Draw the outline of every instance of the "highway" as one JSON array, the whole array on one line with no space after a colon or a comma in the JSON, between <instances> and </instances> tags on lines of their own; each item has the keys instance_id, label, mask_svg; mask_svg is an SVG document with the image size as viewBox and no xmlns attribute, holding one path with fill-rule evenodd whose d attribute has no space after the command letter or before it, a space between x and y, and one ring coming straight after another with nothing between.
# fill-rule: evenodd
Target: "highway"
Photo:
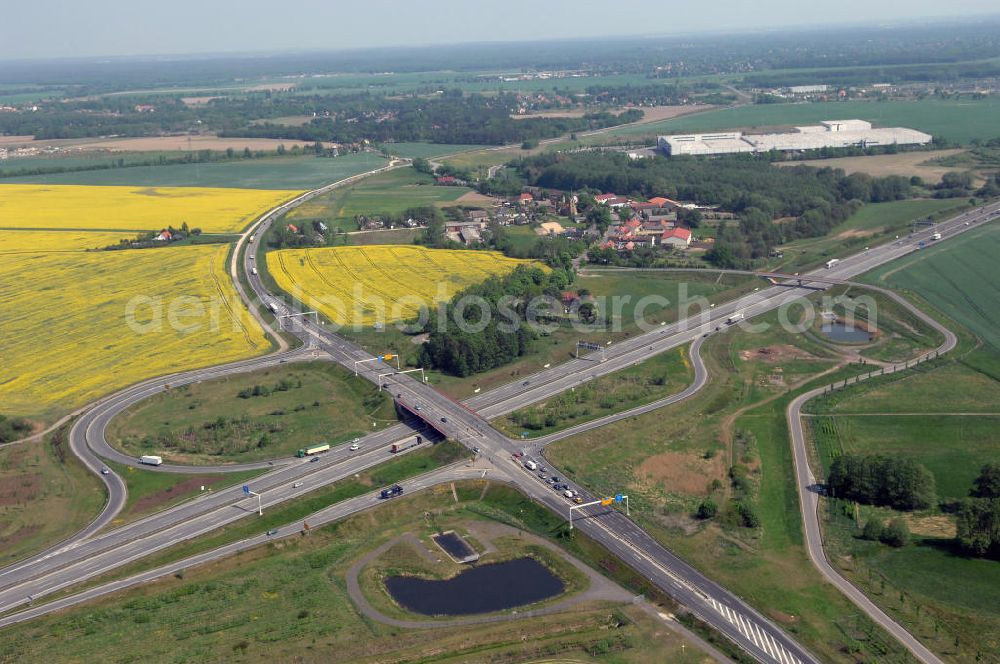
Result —
<instances>
[{"instance_id":1,"label":"highway","mask_svg":"<svg viewBox=\"0 0 1000 664\"><path fill-rule=\"evenodd\" d=\"M414 412L446 434L495 458L504 459L517 445L497 432L483 419L518 408L654 354L703 337L722 327L727 316L742 310L748 318L794 300L811 291L780 285L713 309L708 319L692 327L679 323L609 346L605 363L593 357L569 362L547 371L509 384L468 401L470 409L403 375L383 378L402 406ZM733 596L675 558L619 513L612 510L581 521L580 528L655 580L659 586L728 635L761 661L816 661L787 636ZM100 556L72 556L86 562L65 562L65 553L91 546L91 542L75 543L59 551L60 564L41 577L32 566L30 581L44 581L43 593L66 586L63 580L80 572L98 574L139 556L129 537L142 539L147 546L155 533L144 534L141 528L152 525L172 543L218 527L235 512L241 517L248 511L221 507L206 513L209 496L147 519L94 539L108 549ZM371 359L362 349L308 321L298 319L289 329L306 342L306 354L316 347L351 369L357 359ZM821 272L825 277L846 278L914 250L920 235L842 261L836 268ZM566 510L567 502L527 473L513 473L518 486L552 508ZM0 570L0 587L8 588L0 596L0 611L10 607L25 586L23 568ZM270 473L260 481L276 482L270 504L296 495L276 488L302 472L302 463ZM87 446L101 446L85 433L92 427L101 428L97 417L72 436L74 451L88 459ZM973 218L939 224L935 231L955 234L980 222ZM257 296L287 312L279 301L265 292L257 277L250 276L250 283ZM395 427L375 435L398 438L405 428ZM377 370L362 367L362 376L378 382ZM146 396L139 391L121 402L131 403ZM255 232L261 233L275 215L269 214ZM379 463L387 457L363 459L364 463ZM196 372L192 380L204 379L208 374ZM178 512L190 508L192 517ZM234 496L226 496L225 502L231 505ZM115 479L109 475L105 481L112 485ZM259 361L277 362L273 356ZM587 424L591 429L606 422ZM164 528L170 520L178 524ZM364 439L368 451L370 436Z\"/></svg>"},{"instance_id":2,"label":"highway","mask_svg":"<svg viewBox=\"0 0 1000 664\"><path fill-rule=\"evenodd\" d=\"M242 551L276 540L300 535L303 531L303 523L308 523L311 527L319 527L382 504L378 490L336 503L304 518L302 522L296 522L277 528L273 535L263 533L199 554L118 580L110 582L61 598L16 612L0 618L0 628L22 622L112 593L161 578L195 566L222 559ZM466 463L461 463L438 469L417 477L400 482L405 495L443 483L472 479L482 479L492 469ZM501 475L493 479L505 480Z\"/></svg>"}]
</instances>

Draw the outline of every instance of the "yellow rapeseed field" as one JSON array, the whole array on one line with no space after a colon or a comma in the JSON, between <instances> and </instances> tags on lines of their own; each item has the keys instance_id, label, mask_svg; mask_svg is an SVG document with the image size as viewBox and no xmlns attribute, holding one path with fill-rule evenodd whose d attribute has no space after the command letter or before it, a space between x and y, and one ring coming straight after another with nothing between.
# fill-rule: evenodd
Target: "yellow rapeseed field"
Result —
<instances>
[{"instance_id":1,"label":"yellow rapeseed field","mask_svg":"<svg viewBox=\"0 0 1000 664\"><path fill-rule=\"evenodd\" d=\"M0 413L47 419L137 381L164 374L241 359L265 352L270 347L259 326L240 304L224 265L229 247L225 244L104 252L71 251L66 248L101 246L117 239L114 234L61 232L0 232L0 373Z\"/></svg>"},{"instance_id":2,"label":"yellow rapeseed field","mask_svg":"<svg viewBox=\"0 0 1000 664\"><path fill-rule=\"evenodd\" d=\"M117 244L120 239L130 239L135 237L135 233L125 232L100 232L67 230L61 231L0 230L0 256L16 253L47 253L57 251L73 252L97 249Z\"/></svg>"},{"instance_id":3,"label":"yellow rapeseed field","mask_svg":"<svg viewBox=\"0 0 1000 664\"><path fill-rule=\"evenodd\" d=\"M179 229L185 221L191 228L201 228L204 233L222 233L239 231L260 214L299 193L294 191L172 187L101 186L10 184L0 184L0 228L152 231L172 226Z\"/></svg>"},{"instance_id":4,"label":"yellow rapeseed field","mask_svg":"<svg viewBox=\"0 0 1000 664\"><path fill-rule=\"evenodd\" d=\"M421 306L448 300L456 292L493 275L504 274L529 261L508 258L497 252L431 249L409 245L374 245L280 250L266 254L268 269L280 287L311 307L316 307L329 319L341 325L388 323L415 317Z\"/></svg>"}]
</instances>

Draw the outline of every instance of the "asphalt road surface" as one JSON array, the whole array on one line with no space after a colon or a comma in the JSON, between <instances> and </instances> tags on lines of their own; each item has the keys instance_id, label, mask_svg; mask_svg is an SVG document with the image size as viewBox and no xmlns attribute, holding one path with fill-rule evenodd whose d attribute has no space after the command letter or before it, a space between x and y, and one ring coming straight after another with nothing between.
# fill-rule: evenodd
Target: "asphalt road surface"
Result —
<instances>
[{"instance_id":1,"label":"asphalt road surface","mask_svg":"<svg viewBox=\"0 0 1000 664\"><path fill-rule=\"evenodd\" d=\"M728 317L738 312L749 318L795 300L811 290L787 286L776 286L713 309L695 326L680 324L653 331L614 345L606 351L607 360L594 357L573 361L530 377L528 385L519 380L469 401L471 408L458 404L406 375L382 376L370 364L361 366L360 374L374 382L382 381L395 394L397 402L442 432L495 459L505 458L517 445L488 425L483 417L508 412L644 358L721 329ZM738 599L673 556L618 511L604 510L581 519L579 527L618 555L761 661L791 662L816 660L780 630ZM75 539L71 544L42 558L42 563L56 559L47 573L32 564L0 569L0 610L18 605L17 594L38 586L48 593L148 554L151 536L163 532L172 543L220 527L235 512L248 513L248 507L232 508L233 496L226 496L228 504L213 511L200 499L174 509L189 509L195 514L190 518L171 510L89 541ZM982 215L965 215L927 231L843 260L831 270L816 271L818 276L843 280L912 251L934 231L949 236L984 222ZM372 357L365 351L305 319L290 319L289 330L306 342L307 351L318 348L353 370L355 361ZM528 473L512 473L514 483L553 509L568 510L568 502ZM263 302L272 304L280 315L292 311L264 290L258 278L246 270L252 289ZM271 505L296 494L275 489L266 499ZM96 444L83 433L78 453L95 460L87 446ZM255 232L261 234L276 215L269 214ZM95 555L80 555L88 546L105 547ZM274 482L286 468L267 475L261 481ZM296 464L285 481L301 470L302 464ZM141 529L153 527L157 533L143 533ZM110 474L105 480L110 486L116 481ZM168 519L176 525L162 527Z\"/></svg>"}]
</instances>

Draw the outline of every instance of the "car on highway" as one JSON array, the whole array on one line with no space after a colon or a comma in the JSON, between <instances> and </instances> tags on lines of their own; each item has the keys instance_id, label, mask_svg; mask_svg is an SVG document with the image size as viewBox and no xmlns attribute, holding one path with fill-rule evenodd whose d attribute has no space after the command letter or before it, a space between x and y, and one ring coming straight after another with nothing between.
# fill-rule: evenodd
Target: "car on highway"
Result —
<instances>
[{"instance_id":1,"label":"car on highway","mask_svg":"<svg viewBox=\"0 0 1000 664\"><path fill-rule=\"evenodd\" d=\"M416 405L415 408L416 411L421 411L422 409L423 408L419 405Z\"/></svg>"},{"instance_id":2,"label":"car on highway","mask_svg":"<svg viewBox=\"0 0 1000 664\"><path fill-rule=\"evenodd\" d=\"M559 482L561 481L559 477L554 475L553 474L552 479L555 482Z\"/></svg>"},{"instance_id":3,"label":"car on highway","mask_svg":"<svg viewBox=\"0 0 1000 664\"><path fill-rule=\"evenodd\" d=\"M102 467L101 472L102 475L108 475L110 471L109 470L107 467Z\"/></svg>"},{"instance_id":4,"label":"car on highway","mask_svg":"<svg viewBox=\"0 0 1000 664\"><path fill-rule=\"evenodd\" d=\"M446 417L441 417L440 420L443 423L447 423L448 421Z\"/></svg>"},{"instance_id":5,"label":"car on highway","mask_svg":"<svg viewBox=\"0 0 1000 664\"><path fill-rule=\"evenodd\" d=\"M304 482L298 481L294 483L293 484L293 488L298 488L302 486Z\"/></svg>"},{"instance_id":6,"label":"car on highway","mask_svg":"<svg viewBox=\"0 0 1000 664\"><path fill-rule=\"evenodd\" d=\"M555 484L555 482L554 478L550 477L546 479L546 483L551 484Z\"/></svg>"},{"instance_id":7,"label":"car on highway","mask_svg":"<svg viewBox=\"0 0 1000 664\"><path fill-rule=\"evenodd\" d=\"M360 447L358 443L353 443L349 448L350 451L357 451L361 448Z\"/></svg>"},{"instance_id":8,"label":"car on highway","mask_svg":"<svg viewBox=\"0 0 1000 664\"><path fill-rule=\"evenodd\" d=\"M310 463L314 463L320 461L320 457L313 457L310 459Z\"/></svg>"},{"instance_id":9,"label":"car on highway","mask_svg":"<svg viewBox=\"0 0 1000 664\"><path fill-rule=\"evenodd\" d=\"M530 382L531 381L524 381L522 384L522 386L528 386Z\"/></svg>"},{"instance_id":10,"label":"car on highway","mask_svg":"<svg viewBox=\"0 0 1000 664\"><path fill-rule=\"evenodd\" d=\"M279 530L275 529L271 529L266 532L267 537L268 536L272 536L277 534Z\"/></svg>"},{"instance_id":11,"label":"car on highway","mask_svg":"<svg viewBox=\"0 0 1000 664\"><path fill-rule=\"evenodd\" d=\"M539 478L543 480L546 480L548 476L547 474L543 472L539 472L538 475Z\"/></svg>"},{"instance_id":12,"label":"car on highway","mask_svg":"<svg viewBox=\"0 0 1000 664\"><path fill-rule=\"evenodd\" d=\"M475 447L473 447L473 452L476 454L481 454L481 449L477 446Z\"/></svg>"}]
</instances>

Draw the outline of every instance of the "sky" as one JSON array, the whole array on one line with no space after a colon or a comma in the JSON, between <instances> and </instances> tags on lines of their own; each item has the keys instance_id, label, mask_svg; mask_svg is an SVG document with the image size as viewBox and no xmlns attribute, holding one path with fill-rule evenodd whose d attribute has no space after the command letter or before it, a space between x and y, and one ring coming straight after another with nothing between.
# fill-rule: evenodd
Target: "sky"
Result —
<instances>
[{"instance_id":1,"label":"sky","mask_svg":"<svg viewBox=\"0 0 1000 664\"><path fill-rule=\"evenodd\" d=\"M379 46L401 46L492 41L514 41L639 34L673 35L687 32L751 30L831 23L883 23L942 16L958 18L997 13L996 0L907 0L838 0L834 2L806 2L802 0L621 0L614 2L587 0L7 0L0 1L0 59L240 52L276 52L294 50L332 50Z\"/></svg>"}]
</instances>

